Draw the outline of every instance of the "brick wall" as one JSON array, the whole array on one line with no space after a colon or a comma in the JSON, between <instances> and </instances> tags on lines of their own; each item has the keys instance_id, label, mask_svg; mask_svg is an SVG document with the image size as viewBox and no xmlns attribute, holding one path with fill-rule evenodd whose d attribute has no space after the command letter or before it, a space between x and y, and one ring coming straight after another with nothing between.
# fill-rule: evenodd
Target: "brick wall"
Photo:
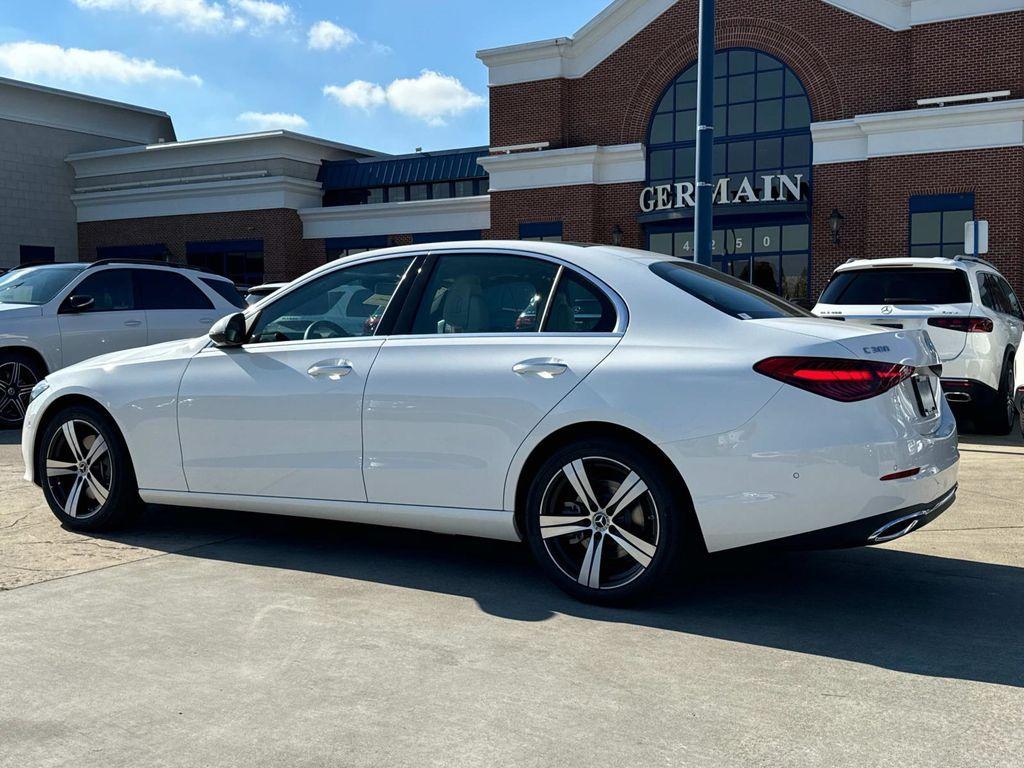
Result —
<instances>
[{"instance_id":1,"label":"brick wall","mask_svg":"<svg viewBox=\"0 0 1024 768\"><path fill-rule=\"evenodd\" d=\"M78 224L79 256L81 260L96 260L98 247L164 243L170 251L172 260L181 263L186 262L186 243L192 241L259 239L264 240L265 277L267 281L291 280L326 261L324 240L302 240L302 223L296 211L288 208L253 211L128 219Z\"/></svg>"},{"instance_id":2,"label":"brick wall","mask_svg":"<svg viewBox=\"0 0 1024 768\"><path fill-rule=\"evenodd\" d=\"M742 46L757 48L780 58L800 76L808 90L815 121L849 118L857 114L912 109L919 97L1010 89L1014 99L1024 96L1024 11L919 26L897 33L818 0L718 0L716 42L718 48ZM582 78L549 80L491 88L491 144L497 146L549 141L555 146L606 145L644 140L651 112L668 83L697 58L697 0L681 0Z\"/></svg>"}]
</instances>

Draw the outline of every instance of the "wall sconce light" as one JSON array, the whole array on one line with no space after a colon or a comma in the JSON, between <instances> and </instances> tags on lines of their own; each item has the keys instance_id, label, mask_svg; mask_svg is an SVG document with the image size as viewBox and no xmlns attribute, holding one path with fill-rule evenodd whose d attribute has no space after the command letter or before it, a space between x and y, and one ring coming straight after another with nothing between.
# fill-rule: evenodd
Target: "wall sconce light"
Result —
<instances>
[{"instance_id":1,"label":"wall sconce light","mask_svg":"<svg viewBox=\"0 0 1024 768\"><path fill-rule=\"evenodd\" d=\"M622 228L617 223L612 230L612 244L617 247L622 245L623 239L624 234Z\"/></svg>"},{"instance_id":2,"label":"wall sconce light","mask_svg":"<svg viewBox=\"0 0 1024 768\"><path fill-rule=\"evenodd\" d=\"M831 237L833 245L837 245L840 243L841 231L845 218L837 208L834 208L829 217L829 224Z\"/></svg>"}]
</instances>

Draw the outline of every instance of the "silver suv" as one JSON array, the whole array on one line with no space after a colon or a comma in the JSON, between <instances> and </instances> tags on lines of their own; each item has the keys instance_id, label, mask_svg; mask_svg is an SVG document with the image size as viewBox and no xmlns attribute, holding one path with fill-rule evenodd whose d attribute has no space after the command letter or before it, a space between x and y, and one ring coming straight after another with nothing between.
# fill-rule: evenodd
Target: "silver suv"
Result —
<instances>
[{"instance_id":1,"label":"silver suv","mask_svg":"<svg viewBox=\"0 0 1024 768\"><path fill-rule=\"evenodd\" d=\"M1009 283L991 263L975 257L946 258L900 258L851 260L837 269L812 312L822 317L835 320L864 322L896 329L926 328L942 359L942 385L947 400L957 413L968 413L978 427L995 434L1009 434L1017 414L1014 402L1014 361L1024 330L1024 312Z\"/></svg>"},{"instance_id":2,"label":"silver suv","mask_svg":"<svg viewBox=\"0 0 1024 768\"><path fill-rule=\"evenodd\" d=\"M164 263L108 260L87 263L62 263L16 268L0 276L0 428L21 425L33 386L52 371L101 354L160 342L203 335L217 319L246 306L233 283L226 278Z\"/></svg>"}]
</instances>

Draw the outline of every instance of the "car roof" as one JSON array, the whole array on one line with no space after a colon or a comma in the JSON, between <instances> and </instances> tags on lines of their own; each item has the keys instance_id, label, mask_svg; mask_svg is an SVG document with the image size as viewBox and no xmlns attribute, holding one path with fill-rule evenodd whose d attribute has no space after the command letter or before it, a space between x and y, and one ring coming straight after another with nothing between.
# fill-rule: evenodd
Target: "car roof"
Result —
<instances>
[{"instance_id":1,"label":"car roof","mask_svg":"<svg viewBox=\"0 0 1024 768\"><path fill-rule=\"evenodd\" d=\"M835 272L876 268L891 268L895 267L922 268L957 270L966 270L979 267L997 269L988 262L974 256L957 256L955 257L902 257L851 259L836 268Z\"/></svg>"}]
</instances>

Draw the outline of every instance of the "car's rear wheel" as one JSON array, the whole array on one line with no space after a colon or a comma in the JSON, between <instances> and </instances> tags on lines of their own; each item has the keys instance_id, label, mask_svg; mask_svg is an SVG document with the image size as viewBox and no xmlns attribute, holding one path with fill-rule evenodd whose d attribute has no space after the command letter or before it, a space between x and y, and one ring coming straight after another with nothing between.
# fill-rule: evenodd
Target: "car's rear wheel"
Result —
<instances>
[{"instance_id":1,"label":"car's rear wheel","mask_svg":"<svg viewBox=\"0 0 1024 768\"><path fill-rule=\"evenodd\" d=\"M0 355L0 429L9 429L18 428L22 425L32 389L45 374L37 362L27 355L17 352L10 352Z\"/></svg>"},{"instance_id":2,"label":"car's rear wheel","mask_svg":"<svg viewBox=\"0 0 1024 768\"><path fill-rule=\"evenodd\" d=\"M1007 435L1012 431L1017 414L1017 408L1013 398L1014 393L1013 386L1014 382L1013 365L1012 358L1008 358L1004 363L999 388L990 404L986 405L980 416L980 425L984 431L996 435Z\"/></svg>"},{"instance_id":3,"label":"car's rear wheel","mask_svg":"<svg viewBox=\"0 0 1024 768\"><path fill-rule=\"evenodd\" d=\"M567 593L586 601L605 604L621 604L654 593L671 583L680 564L681 542L690 529L686 496L673 487L663 467L647 453L615 440L588 440L561 449L544 462L530 486L524 520L526 536L534 556L550 578Z\"/></svg>"},{"instance_id":4,"label":"car's rear wheel","mask_svg":"<svg viewBox=\"0 0 1024 768\"><path fill-rule=\"evenodd\" d=\"M140 507L137 485L127 448L118 430L109 417L97 408L78 404L64 409L48 422L39 444L36 462L46 500L55 516L68 528L85 531L107 530L125 525Z\"/></svg>"}]
</instances>

